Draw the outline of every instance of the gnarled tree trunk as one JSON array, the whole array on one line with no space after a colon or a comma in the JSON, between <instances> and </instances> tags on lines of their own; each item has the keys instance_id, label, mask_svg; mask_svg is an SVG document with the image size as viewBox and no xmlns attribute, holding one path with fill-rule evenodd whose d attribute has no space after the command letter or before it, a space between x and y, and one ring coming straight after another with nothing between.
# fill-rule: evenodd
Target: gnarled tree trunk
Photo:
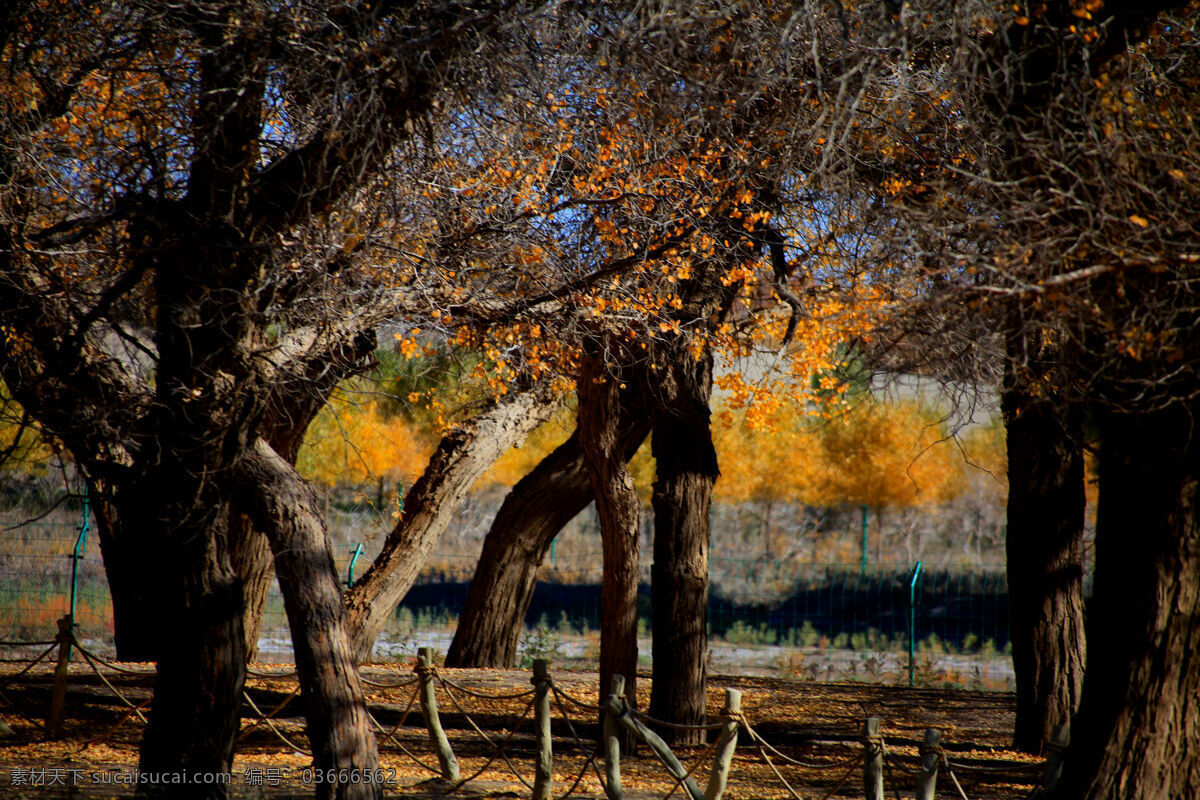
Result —
<instances>
[{"instance_id":1,"label":"gnarled tree trunk","mask_svg":"<svg viewBox=\"0 0 1200 800\"><path fill-rule=\"evenodd\" d=\"M515 665L521 631L536 585L537 572L558 532L593 500L593 495L577 432L545 458L510 490L489 529L456 631L446 657L446 666L510 668ZM618 435L623 456L627 462L640 447L651 427L635 383L622 394Z\"/></svg>"},{"instance_id":2,"label":"gnarled tree trunk","mask_svg":"<svg viewBox=\"0 0 1200 800\"><path fill-rule=\"evenodd\" d=\"M700 725L705 723L709 528L712 493L719 471L711 435L709 402L712 388L712 361L709 352L697 359L681 342L670 350L668 363L655 393L652 451L657 464L652 503L655 515L654 552L652 575L653 673L650 715L676 724ZM668 741L688 745L703 743L704 731L669 729L660 731Z\"/></svg>"},{"instance_id":3,"label":"gnarled tree trunk","mask_svg":"<svg viewBox=\"0 0 1200 800\"><path fill-rule=\"evenodd\" d=\"M602 357L592 356L586 358L577 383L578 408L577 415L578 433L600 520L603 558L601 597L601 622L599 702L603 703L610 690L613 674L625 676L625 697L632 706L637 706L636 684L638 655L638 621L637 606L640 502L621 447L618 425L622 391L618 377L608 371Z\"/></svg>"},{"instance_id":4,"label":"gnarled tree trunk","mask_svg":"<svg viewBox=\"0 0 1200 800\"><path fill-rule=\"evenodd\" d=\"M416 578L430 550L450 522L459 501L489 466L510 447L520 444L555 409L546 387L537 387L507 397L443 438L423 474L406 495L402 515L372 565L347 593L348 625L353 651L359 661L367 659L380 632Z\"/></svg>"},{"instance_id":5,"label":"gnarled tree trunk","mask_svg":"<svg viewBox=\"0 0 1200 800\"><path fill-rule=\"evenodd\" d=\"M271 550L267 537L252 524L250 517L239 510L233 509L229 523L230 537L233 546L232 557L234 569L241 579L243 592L245 645L247 662L253 662L257 655L258 637L267 596L274 577Z\"/></svg>"},{"instance_id":6,"label":"gnarled tree trunk","mask_svg":"<svg viewBox=\"0 0 1200 800\"><path fill-rule=\"evenodd\" d=\"M1024 336L1015 331L1009 336L1009 357L1002 400L1008 454L1007 565L1011 615L1011 637L1017 701L1014 748L1039 755L1060 725L1069 723L1078 706L1083 680L1085 652L1083 581L1083 531L1086 500L1084 491L1083 432L1079 409L1069 407L1051 388L1046 375L1055 369L1056 348L1030 353Z\"/></svg>"},{"instance_id":7,"label":"gnarled tree trunk","mask_svg":"<svg viewBox=\"0 0 1200 800\"><path fill-rule=\"evenodd\" d=\"M314 767L324 773L347 774L348 781L317 784L318 797L342 800L370 800L382 796L383 785L370 779L362 783L361 778L379 767L378 753L365 703L365 697L345 629L341 592L328 542L322 507L313 490L282 457L260 439L240 467L245 506L252 510L255 525L268 534L292 634L294 652L314 756ZM348 780L356 773L360 781Z\"/></svg>"},{"instance_id":8,"label":"gnarled tree trunk","mask_svg":"<svg viewBox=\"0 0 1200 800\"><path fill-rule=\"evenodd\" d=\"M225 527L229 510L215 483L197 481L195 465L169 457L135 489L142 498L141 504L126 503L120 508L135 530L156 530L159 535L147 541L142 563L173 565L164 571L153 600L160 612L156 649L157 673L148 727L142 742L139 769L145 776L163 776L138 785L138 795L189 798L225 797L229 787L208 783L205 777L231 772L239 724L246 665L241 582L233 568ZM188 775L186 784L173 783Z\"/></svg>"},{"instance_id":9,"label":"gnarled tree trunk","mask_svg":"<svg viewBox=\"0 0 1200 800\"><path fill-rule=\"evenodd\" d=\"M1081 706L1077 714L1056 800L1153 800L1192 797L1200 783L1200 565L1200 408L1194 402L1164 410L1107 414L1099 420L1100 450L1096 572L1088 622L1088 659Z\"/></svg>"}]
</instances>

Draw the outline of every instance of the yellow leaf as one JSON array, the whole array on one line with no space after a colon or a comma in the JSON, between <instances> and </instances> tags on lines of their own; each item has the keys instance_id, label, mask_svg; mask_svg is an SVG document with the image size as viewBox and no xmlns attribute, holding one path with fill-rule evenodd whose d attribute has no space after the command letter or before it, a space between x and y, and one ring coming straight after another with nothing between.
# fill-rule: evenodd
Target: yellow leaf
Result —
<instances>
[{"instance_id":1,"label":"yellow leaf","mask_svg":"<svg viewBox=\"0 0 1200 800\"><path fill-rule=\"evenodd\" d=\"M1140 227L1145 228L1149 226L1149 221L1145 218L1139 215L1134 214L1129 217L1129 221Z\"/></svg>"}]
</instances>

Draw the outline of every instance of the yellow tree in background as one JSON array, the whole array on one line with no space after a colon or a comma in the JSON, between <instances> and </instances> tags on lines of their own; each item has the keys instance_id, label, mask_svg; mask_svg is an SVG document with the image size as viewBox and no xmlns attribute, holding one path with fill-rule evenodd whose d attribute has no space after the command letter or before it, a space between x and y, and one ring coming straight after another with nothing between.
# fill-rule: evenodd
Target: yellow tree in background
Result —
<instances>
[{"instance_id":1,"label":"yellow tree in background","mask_svg":"<svg viewBox=\"0 0 1200 800\"><path fill-rule=\"evenodd\" d=\"M715 489L720 503L754 506L758 521L758 537L768 558L775 554L773 522L779 506L788 503L820 508L866 505L879 510L934 505L950 501L967 490L971 459L982 468L1003 471L1003 433L998 438L987 429L971 434L963 447L948 437L941 417L933 410L914 401L888 402L862 399L849 405L843 413L830 417L828 407L815 409L784 401L765 413L761 407L726 408L715 416L714 437L723 471Z\"/></svg>"},{"instance_id":2,"label":"yellow tree in background","mask_svg":"<svg viewBox=\"0 0 1200 800\"><path fill-rule=\"evenodd\" d=\"M385 413L374 399L363 400L340 390L335 394L310 427L297 459L297 469L308 479L326 486L369 484L379 481L409 484L421 473L433 450L433 443L429 434L399 415Z\"/></svg>"},{"instance_id":3,"label":"yellow tree in background","mask_svg":"<svg viewBox=\"0 0 1200 800\"><path fill-rule=\"evenodd\" d=\"M937 412L912 401L889 402L858 402L851 411L840 418L830 420L820 428L820 474L815 487L816 495L810 499L825 505L865 505L875 508L907 507L937 504L954 498L967 487L963 460Z\"/></svg>"}]
</instances>

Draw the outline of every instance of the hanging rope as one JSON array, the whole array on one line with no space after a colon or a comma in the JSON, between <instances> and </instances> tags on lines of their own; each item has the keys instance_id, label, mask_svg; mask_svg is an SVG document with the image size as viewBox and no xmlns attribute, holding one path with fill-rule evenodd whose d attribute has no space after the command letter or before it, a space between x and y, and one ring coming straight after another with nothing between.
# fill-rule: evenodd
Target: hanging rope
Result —
<instances>
[{"instance_id":1,"label":"hanging rope","mask_svg":"<svg viewBox=\"0 0 1200 800\"><path fill-rule=\"evenodd\" d=\"M420 767L438 776L442 774L440 769L432 767L423 761L395 736L396 731L403 726L419 694L419 689L414 687L397 723L389 730L385 730L381 723L368 711L368 716L379 732L392 741L401 751L405 755L415 762Z\"/></svg>"},{"instance_id":2,"label":"hanging rope","mask_svg":"<svg viewBox=\"0 0 1200 800\"><path fill-rule=\"evenodd\" d=\"M862 755L856 753L842 760L826 763L805 762L788 756L772 746L743 718L740 723L750 736L759 746L768 750L777 758L789 764L812 770L835 769L853 763L861 763L863 759Z\"/></svg>"},{"instance_id":3,"label":"hanging rope","mask_svg":"<svg viewBox=\"0 0 1200 800\"><path fill-rule=\"evenodd\" d=\"M702 725L696 724L670 723L653 717L633 707L629 707L629 711L636 719L649 724L676 730L705 731L712 731L721 729L725 723L715 723Z\"/></svg>"},{"instance_id":4,"label":"hanging rope","mask_svg":"<svg viewBox=\"0 0 1200 800\"><path fill-rule=\"evenodd\" d=\"M702 763L711 758L712 754L716 752L718 742L714 741L698 756L693 759L691 765L682 776L677 777L674 784L663 798L663 800L669 800L674 794L692 775Z\"/></svg>"},{"instance_id":5,"label":"hanging rope","mask_svg":"<svg viewBox=\"0 0 1200 800\"><path fill-rule=\"evenodd\" d=\"M601 712L601 707L579 702L562 691L551 678L549 684L557 705L577 746L585 749L586 745L578 734L568 711L564 703L564 699L573 702L577 706L589 711ZM589 765L593 768L603 790L607 793L608 789L607 784L597 762L597 757L601 748L599 743L589 755L572 787L563 797L569 796L579 784Z\"/></svg>"},{"instance_id":6,"label":"hanging rope","mask_svg":"<svg viewBox=\"0 0 1200 800\"><path fill-rule=\"evenodd\" d=\"M493 747L504 760L510 771L519 781L532 791L534 786L523 777L512 763L506 751L506 746L515 732L516 726L501 745L497 745L477 724L472 717L462 706L448 684L438 676L447 695L455 707L473 729L482 736L487 743ZM528 695L530 699L518 722L523 721L534 705L533 691L520 696ZM471 777L473 778L482 773L483 768ZM488 761L488 765L495 760L495 755ZM466 782L465 780L457 784L456 788ZM431 673L437 675L436 668Z\"/></svg>"},{"instance_id":7,"label":"hanging rope","mask_svg":"<svg viewBox=\"0 0 1200 800\"><path fill-rule=\"evenodd\" d=\"M50 642L48 647L39 655L33 660L28 663L24 668L10 676L7 676L4 681L0 684L0 688L6 688L8 684L30 671L35 666L43 660L60 645L56 640L55 642Z\"/></svg>"},{"instance_id":8,"label":"hanging rope","mask_svg":"<svg viewBox=\"0 0 1200 800\"><path fill-rule=\"evenodd\" d=\"M255 712L275 735L288 746L295 751L311 757L314 754L309 750L298 745L288 738L275 724L271 719L267 718L254 702L247 692L243 689L243 696L246 701Z\"/></svg>"},{"instance_id":9,"label":"hanging rope","mask_svg":"<svg viewBox=\"0 0 1200 800\"><path fill-rule=\"evenodd\" d=\"M360 674L360 680L366 685L378 688L389 689L394 689L403 688L417 684L419 682L419 678L415 676L406 678L395 683L389 683L376 681Z\"/></svg>"},{"instance_id":10,"label":"hanging rope","mask_svg":"<svg viewBox=\"0 0 1200 800\"><path fill-rule=\"evenodd\" d=\"M298 684L275 708L271 710L269 715L272 719L279 714L283 709L301 690ZM239 741L243 739L253 730L263 723L263 719L260 719L252 723L241 731L238 736Z\"/></svg>"},{"instance_id":11,"label":"hanging rope","mask_svg":"<svg viewBox=\"0 0 1200 800\"><path fill-rule=\"evenodd\" d=\"M139 719L144 723L148 725L148 721L141 712L140 707L132 702L104 676L91 656L88 651L82 648L77 648L93 671L100 679L114 694L117 698L129 708L134 710Z\"/></svg>"}]
</instances>

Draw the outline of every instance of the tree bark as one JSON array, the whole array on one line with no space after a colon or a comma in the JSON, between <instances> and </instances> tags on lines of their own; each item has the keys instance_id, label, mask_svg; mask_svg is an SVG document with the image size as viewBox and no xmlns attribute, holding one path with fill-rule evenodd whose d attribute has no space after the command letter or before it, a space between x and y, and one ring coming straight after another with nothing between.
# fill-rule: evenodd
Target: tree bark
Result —
<instances>
[{"instance_id":1,"label":"tree bark","mask_svg":"<svg viewBox=\"0 0 1200 800\"><path fill-rule=\"evenodd\" d=\"M1191 797L1200 783L1200 638L1200 444L1196 424L1200 410L1194 400L1188 406L1129 413L1108 413L1100 419L1100 495L1097 526L1097 562L1088 622L1088 660L1081 705L1072 729L1072 740L1055 800L1130 800Z\"/></svg>"},{"instance_id":2,"label":"tree bark","mask_svg":"<svg viewBox=\"0 0 1200 800\"><path fill-rule=\"evenodd\" d=\"M543 460L510 490L490 527L446 661L447 667L477 667L510 668L515 665L523 622L535 591L537 572L558 532L593 501L593 491L584 463L578 431ZM619 432L620 447L626 461L632 458L650 430L641 396L634 393L637 387L633 383L622 398Z\"/></svg>"},{"instance_id":3,"label":"tree bark","mask_svg":"<svg viewBox=\"0 0 1200 800\"><path fill-rule=\"evenodd\" d=\"M148 727L142 741L139 769L146 776L161 776L138 785L138 794L151 797L226 798L229 786L212 784L205 776L231 773L246 670L241 582L233 569L227 534L228 507L212 482L198 486L190 465L169 459L139 486L145 500L139 508L129 511L135 530L157 530L159 535L149 542L143 563L174 565L164 572L154 604L162 611L163 626L157 629L157 673Z\"/></svg>"},{"instance_id":4,"label":"tree bark","mask_svg":"<svg viewBox=\"0 0 1200 800\"><path fill-rule=\"evenodd\" d=\"M253 511L255 525L268 534L290 624L296 663L314 756L314 767L323 772L373 778L380 761L365 702L365 696L346 634L341 592L328 542L322 507L314 491L281 456L260 439L240 468L246 507ZM371 800L382 797L382 785L372 780L364 782L318 782L317 797L341 800Z\"/></svg>"},{"instance_id":5,"label":"tree bark","mask_svg":"<svg viewBox=\"0 0 1200 800\"><path fill-rule=\"evenodd\" d=\"M353 651L359 661L367 659L380 632L416 578L430 550L449 523L459 502L478 478L508 448L521 443L556 407L545 387L537 387L507 398L444 437L424 472L406 496L402 515L372 565L347 593L348 627Z\"/></svg>"},{"instance_id":6,"label":"tree bark","mask_svg":"<svg viewBox=\"0 0 1200 800\"><path fill-rule=\"evenodd\" d=\"M1014 332L1010 338L1002 405L1006 429L1008 464L1007 536L1006 540L1012 650L1017 696L1014 748L1040 755L1059 726L1070 722L1078 706L1083 680L1085 653L1083 579L1083 532L1086 501L1084 489L1083 429L1078 408L1069 408L1052 388L1048 376L1058 351L1021 357L1025 338Z\"/></svg>"},{"instance_id":7,"label":"tree bark","mask_svg":"<svg viewBox=\"0 0 1200 800\"><path fill-rule=\"evenodd\" d=\"M712 384L712 362L710 352L698 359L682 343L672 348L655 397L652 449L657 464L652 503L655 516L654 555L652 570L653 674L650 715L676 724L701 725L705 722L707 651L708 552L712 490L719 472L711 435L709 402ZM661 733L665 739L676 744L693 745L704 742L704 731L665 729Z\"/></svg>"},{"instance_id":8,"label":"tree bark","mask_svg":"<svg viewBox=\"0 0 1200 800\"><path fill-rule=\"evenodd\" d=\"M265 535L254 526L249 516L236 509L231 512L230 526L230 539L233 545L232 558L234 568L242 581L244 616L245 648L247 663L253 662L257 656L258 638L267 596L274 577L270 545Z\"/></svg>"},{"instance_id":9,"label":"tree bark","mask_svg":"<svg viewBox=\"0 0 1200 800\"><path fill-rule=\"evenodd\" d=\"M632 707L637 705L636 684L638 660L638 621L637 606L640 502L622 450L619 432L621 396L620 379L609 372L601 356L586 357L577 385L577 429L600 521L603 558L601 597L601 624L599 704L607 698L615 673L625 677L625 698Z\"/></svg>"}]
</instances>

